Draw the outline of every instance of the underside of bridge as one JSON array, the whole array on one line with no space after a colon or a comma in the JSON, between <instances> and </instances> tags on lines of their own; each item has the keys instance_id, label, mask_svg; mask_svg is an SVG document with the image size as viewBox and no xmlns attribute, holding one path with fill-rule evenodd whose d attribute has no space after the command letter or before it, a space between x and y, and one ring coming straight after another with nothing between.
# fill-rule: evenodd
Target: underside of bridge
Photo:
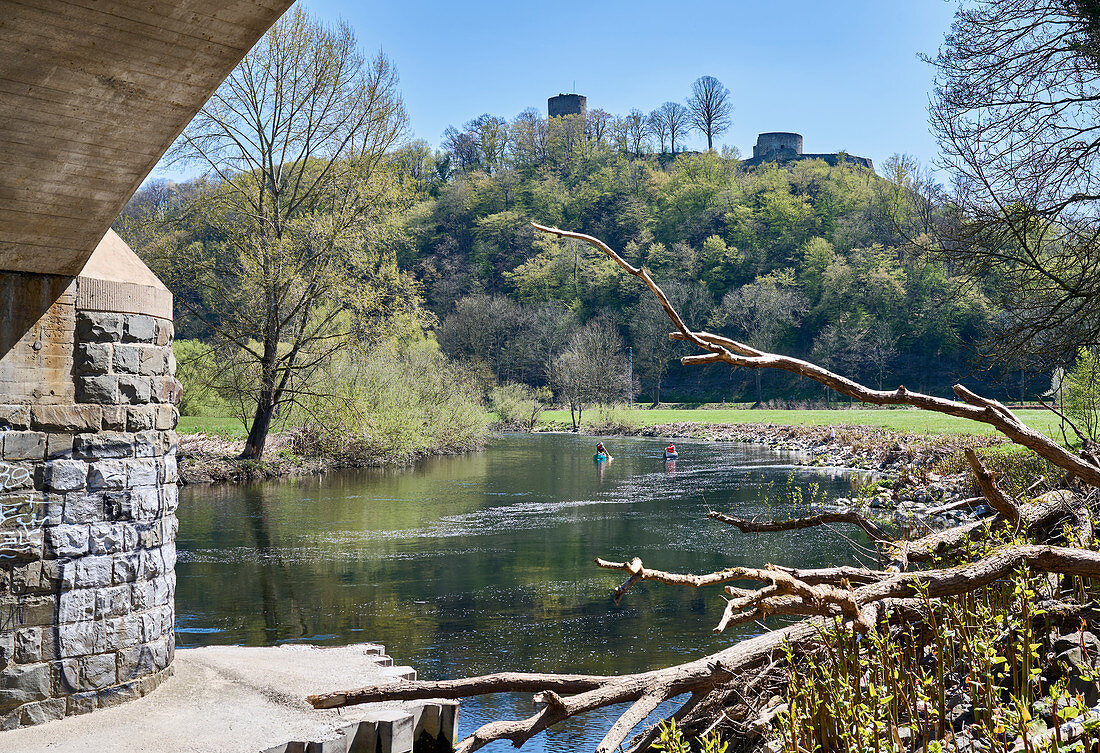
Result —
<instances>
[{"instance_id":1,"label":"underside of bridge","mask_svg":"<svg viewBox=\"0 0 1100 753\"><path fill-rule=\"evenodd\" d=\"M109 227L117 214L183 128L264 31L290 6L290 0L0 0L0 730L112 705L148 692L168 674L173 651L176 475L175 466L176 382L172 374L172 295Z\"/></svg>"}]
</instances>

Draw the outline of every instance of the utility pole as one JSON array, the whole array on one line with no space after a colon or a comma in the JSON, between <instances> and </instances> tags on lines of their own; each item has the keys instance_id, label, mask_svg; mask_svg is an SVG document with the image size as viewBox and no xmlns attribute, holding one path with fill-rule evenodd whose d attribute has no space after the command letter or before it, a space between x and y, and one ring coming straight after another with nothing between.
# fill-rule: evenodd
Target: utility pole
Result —
<instances>
[{"instance_id":1,"label":"utility pole","mask_svg":"<svg viewBox=\"0 0 1100 753\"><path fill-rule=\"evenodd\" d=\"M627 348L628 354L628 398L631 409L633 405L633 390L632 367L632 349L629 345Z\"/></svg>"}]
</instances>

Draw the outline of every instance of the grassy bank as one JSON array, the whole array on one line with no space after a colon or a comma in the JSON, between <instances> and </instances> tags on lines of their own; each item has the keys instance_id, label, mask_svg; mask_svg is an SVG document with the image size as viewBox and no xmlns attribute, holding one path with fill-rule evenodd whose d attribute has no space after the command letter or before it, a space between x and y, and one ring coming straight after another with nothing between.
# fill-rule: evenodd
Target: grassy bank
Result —
<instances>
[{"instance_id":1,"label":"grassy bank","mask_svg":"<svg viewBox=\"0 0 1100 753\"><path fill-rule=\"evenodd\" d=\"M621 410L615 415L625 418L640 427L681 422L705 424L766 424L808 426L867 426L925 434L992 434L996 431L990 426L969 420L913 409L791 410L763 410L714 408L700 406L691 408L682 407L666 409L637 408L633 411ZM1031 427L1050 436L1060 437L1057 418L1047 410L1020 410L1015 413ZM540 425L546 428L571 426L569 410L547 410L540 416ZM596 411L586 411L584 417L586 425L590 417L595 418Z\"/></svg>"},{"instance_id":2,"label":"grassy bank","mask_svg":"<svg viewBox=\"0 0 1100 753\"><path fill-rule=\"evenodd\" d=\"M247 435L244 425L239 419L225 416L180 416L176 431L180 434L204 434L223 437L230 439L245 439Z\"/></svg>"},{"instance_id":3,"label":"grassy bank","mask_svg":"<svg viewBox=\"0 0 1100 753\"><path fill-rule=\"evenodd\" d=\"M701 424L766 424L804 426L866 426L928 434L994 434L995 430L984 424L914 409L882 410L878 409L828 410L770 410L728 409L700 406L654 409L643 408L616 411L616 416L625 417L636 427L641 427L680 422L691 422ZM181 434L205 434L233 439L245 439L246 433L243 425L238 419L225 416L207 417L181 416L177 430ZM1057 419L1050 412L1043 410L1017 410L1017 414L1030 426L1048 435L1060 438ZM543 428L570 426L569 410L548 410L541 415L539 425ZM589 409L584 416L586 424L598 414Z\"/></svg>"}]
</instances>

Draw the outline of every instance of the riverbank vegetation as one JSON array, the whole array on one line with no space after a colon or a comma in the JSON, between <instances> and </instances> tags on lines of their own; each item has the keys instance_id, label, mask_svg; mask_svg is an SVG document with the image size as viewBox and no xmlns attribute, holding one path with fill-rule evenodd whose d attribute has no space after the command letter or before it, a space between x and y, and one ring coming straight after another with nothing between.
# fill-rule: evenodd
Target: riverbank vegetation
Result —
<instances>
[{"instance_id":1,"label":"riverbank vegetation","mask_svg":"<svg viewBox=\"0 0 1100 753\"><path fill-rule=\"evenodd\" d=\"M591 412L581 427L595 433L609 423L600 419L612 415L617 423L630 429L670 424L733 425L765 424L779 426L855 426L878 427L919 434L990 434L996 431L987 425L964 419L912 410L885 410L870 408L843 410L819 410L728 408L705 406L683 406L651 409L620 406ZM1026 409L1013 411L1027 425L1048 436L1060 437L1060 419L1046 409ZM549 409L541 413L539 425L545 429L568 430L571 426L569 412L561 409Z\"/></svg>"}]
</instances>

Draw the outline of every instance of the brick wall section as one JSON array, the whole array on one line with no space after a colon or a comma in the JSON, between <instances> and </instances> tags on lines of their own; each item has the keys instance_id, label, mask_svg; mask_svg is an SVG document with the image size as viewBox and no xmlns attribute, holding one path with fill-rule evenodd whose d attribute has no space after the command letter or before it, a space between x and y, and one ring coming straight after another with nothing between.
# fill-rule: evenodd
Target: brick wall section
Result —
<instances>
[{"instance_id":1,"label":"brick wall section","mask_svg":"<svg viewBox=\"0 0 1100 753\"><path fill-rule=\"evenodd\" d=\"M26 316L26 310L0 311L0 332L11 332L0 351L0 402L0 730L106 707L148 693L169 673L174 647L174 577L177 492L175 433L178 384L174 378L171 321L148 316L77 310L71 289ZM54 368L31 373L26 367L45 349ZM21 276L29 290L39 276Z\"/></svg>"}]
</instances>

